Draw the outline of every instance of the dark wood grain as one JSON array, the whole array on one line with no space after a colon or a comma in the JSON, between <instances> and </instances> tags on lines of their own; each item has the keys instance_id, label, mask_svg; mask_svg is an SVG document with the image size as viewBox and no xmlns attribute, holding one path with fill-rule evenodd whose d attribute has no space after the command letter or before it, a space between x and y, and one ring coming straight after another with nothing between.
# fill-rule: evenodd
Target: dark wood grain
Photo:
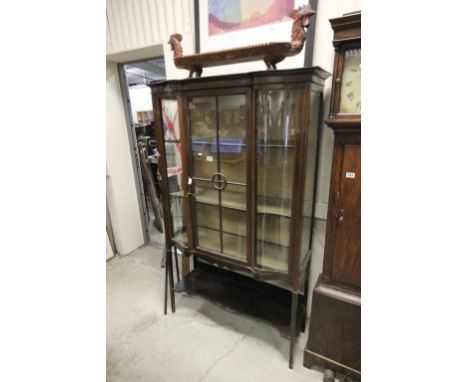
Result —
<instances>
[{"instance_id":1,"label":"dark wood grain","mask_svg":"<svg viewBox=\"0 0 468 382\"><path fill-rule=\"evenodd\" d=\"M304 366L311 367L318 364L326 368L341 372L355 379L361 379L361 350L360 346L361 328L361 306L360 296L340 291L319 279L315 288L311 313L312 320L309 329L309 336L304 355Z\"/></svg>"},{"instance_id":2,"label":"dark wood grain","mask_svg":"<svg viewBox=\"0 0 468 382\"><path fill-rule=\"evenodd\" d=\"M361 184L360 145L350 145L346 144L342 146L343 148L343 160L340 180L339 191L340 196L336 208L345 211L343 220L337 223L334 238L335 243L333 255L331 253L332 261L331 279L343 284L347 284L352 287L360 290L361 266L360 252L361 248L361 231L360 227L361 219L361 199L360 190ZM356 178L346 178L347 173L353 173Z\"/></svg>"}]
</instances>

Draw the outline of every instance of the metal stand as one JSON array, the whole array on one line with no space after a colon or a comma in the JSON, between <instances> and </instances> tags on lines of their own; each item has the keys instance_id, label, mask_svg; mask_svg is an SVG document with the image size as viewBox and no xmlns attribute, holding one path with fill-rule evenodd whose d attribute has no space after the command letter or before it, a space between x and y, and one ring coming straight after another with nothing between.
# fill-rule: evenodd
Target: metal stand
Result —
<instances>
[{"instance_id":1,"label":"metal stand","mask_svg":"<svg viewBox=\"0 0 468 382\"><path fill-rule=\"evenodd\" d=\"M171 305L171 309L174 314L175 312L175 301L174 286L173 263L172 256L173 252L172 250L172 246L168 246L166 245L164 249L165 277L165 288L164 315L168 314L167 313L167 300L168 288L170 293ZM178 263L176 249L174 253L176 265L177 279L180 280Z\"/></svg>"},{"instance_id":2,"label":"metal stand","mask_svg":"<svg viewBox=\"0 0 468 382\"><path fill-rule=\"evenodd\" d=\"M293 367L294 354L294 350L296 334L296 319L297 313L298 297L298 293L293 292L292 295L291 311L290 332L290 341L289 364L289 368L292 369Z\"/></svg>"},{"instance_id":3,"label":"metal stand","mask_svg":"<svg viewBox=\"0 0 468 382\"><path fill-rule=\"evenodd\" d=\"M177 253L177 248L174 247L174 254L175 258L176 272L177 282L180 282L180 278L179 263Z\"/></svg>"}]
</instances>

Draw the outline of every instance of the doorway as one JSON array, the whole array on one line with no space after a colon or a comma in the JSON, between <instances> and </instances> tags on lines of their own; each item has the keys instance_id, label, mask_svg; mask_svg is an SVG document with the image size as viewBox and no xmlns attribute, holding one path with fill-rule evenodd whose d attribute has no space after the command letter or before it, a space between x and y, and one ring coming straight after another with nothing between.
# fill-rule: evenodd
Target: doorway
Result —
<instances>
[{"instance_id":1,"label":"doorway","mask_svg":"<svg viewBox=\"0 0 468 382\"><path fill-rule=\"evenodd\" d=\"M135 181L139 196L140 215L145 236L145 244L153 244L159 247L164 247L162 214L160 206L160 190L158 178L158 154L153 132L153 114L151 90L148 84L153 81L161 81L166 79L165 65L163 56L150 59L120 64L119 68L123 95L127 108L128 129L130 141L133 146L134 155L132 159L135 171Z\"/></svg>"}]
</instances>

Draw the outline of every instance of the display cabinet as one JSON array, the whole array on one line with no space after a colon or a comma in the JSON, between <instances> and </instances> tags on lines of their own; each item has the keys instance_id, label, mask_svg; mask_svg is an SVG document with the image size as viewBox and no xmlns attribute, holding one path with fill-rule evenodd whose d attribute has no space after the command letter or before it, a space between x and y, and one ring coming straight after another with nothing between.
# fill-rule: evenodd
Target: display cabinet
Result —
<instances>
[{"instance_id":1,"label":"display cabinet","mask_svg":"<svg viewBox=\"0 0 468 382\"><path fill-rule=\"evenodd\" d=\"M318 364L329 369L324 380L334 382L333 371L339 371L359 380L361 375L361 345L360 341L361 329L361 229L361 69L361 13L357 12L330 20L334 33L335 58L330 106L330 113L325 122L333 131L335 136L333 153L324 254L323 270L314 288L313 293L308 339L304 355L304 366L309 367Z\"/></svg>"},{"instance_id":2,"label":"display cabinet","mask_svg":"<svg viewBox=\"0 0 468 382\"><path fill-rule=\"evenodd\" d=\"M281 286L291 292L291 345L296 334L296 315L298 296L304 294L311 253L311 239L318 137L322 94L325 79L331 75L319 67L290 70L281 70L158 82L151 83L155 121L155 136L161 156L160 165L161 183L168 268L172 267L172 247L183 253L183 275L189 274L188 257L193 256L196 263L200 261ZM174 290L172 271L169 270L168 278L171 294ZM293 355L291 346L290 351L290 364Z\"/></svg>"}]
</instances>

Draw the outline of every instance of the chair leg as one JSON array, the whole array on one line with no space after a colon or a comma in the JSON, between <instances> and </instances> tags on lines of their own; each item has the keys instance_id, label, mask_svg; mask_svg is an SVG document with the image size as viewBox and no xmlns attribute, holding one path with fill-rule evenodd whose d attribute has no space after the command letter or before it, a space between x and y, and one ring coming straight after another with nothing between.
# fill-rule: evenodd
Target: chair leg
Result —
<instances>
[{"instance_id":1,"label":"chair leg","mask_svg":"<svg viewBox=\"0 0 468 382\"><path fill-rule=\"evenodd\" d=\"M294 352L295 341L296 333L296 318L297 314L298 294L296 293L292 293L291 313L290 330L290 342L289 363L289 368L291 369L293 368Z\"/></svg>"}]
</instances>

